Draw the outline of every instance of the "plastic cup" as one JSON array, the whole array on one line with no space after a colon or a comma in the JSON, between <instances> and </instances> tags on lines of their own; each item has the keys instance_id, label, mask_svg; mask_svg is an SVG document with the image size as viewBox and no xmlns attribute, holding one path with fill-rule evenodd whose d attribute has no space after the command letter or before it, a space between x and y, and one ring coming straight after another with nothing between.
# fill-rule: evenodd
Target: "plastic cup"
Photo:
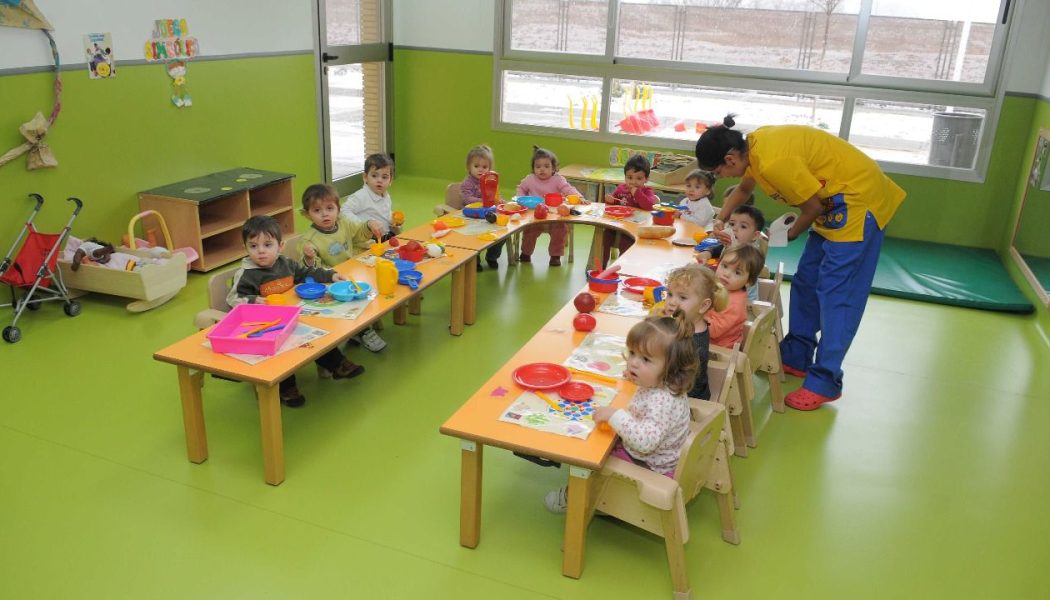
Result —
<instances>
[{"instance_id":1,"label":"plastic cup","mask_svg":"<svg viewBox=\"0 0 1050 600\"><path fill-rule=\"evenodd\" d=\"M506 214L497 213L495 216L496 220L496 224L500 226L506 226L509 222L510 216Z\"/></svg>"}]
</instances>

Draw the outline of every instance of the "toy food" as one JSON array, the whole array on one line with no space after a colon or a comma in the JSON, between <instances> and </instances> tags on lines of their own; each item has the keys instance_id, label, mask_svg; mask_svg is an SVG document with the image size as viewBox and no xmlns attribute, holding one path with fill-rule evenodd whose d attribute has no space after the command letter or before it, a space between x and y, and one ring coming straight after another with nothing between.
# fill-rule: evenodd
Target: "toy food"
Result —
<instances>
[{"instance_id":1,"label":"toy food","mask_svg":"<svg viewBox=\"0 0 1050 600\"><path fill-rule=\"evenodd\" d=\"M575 194L571 194L566 197L567 203L571 205L577 205L581 203L581 200L579 196Z\"/></svg>"},{"instance_id":2,"label":"toy food","mask_svg":"<svg viewBox=\"0 0 1050 600\"><path fill-rule=\"evenodd\" d=\"M437 231L446 230L450 227L443 221L439 220L435 220L432 224L434 230Z\"/></svg>"},{"instance_id":3,"label":"toy food","mask_svg":"<svg viewBox=\"0 0 1050 600\"><path fill-rule=\"evenodd\" d=\"M405 220L405 216L403 212L399 210L392 212L392 221L395 226L399 226L403 224Z\"/></svg>"},{"instance_id":4,"label":"toy food","mask_svg":"<svg viewBox=\"0 0 1050 600\"><path fill-rule=\"evenodd\" d=\"M395 248L399 246L400 245L400 241L395 237L391 237L388 241L388 243L391 248Z\"/></svg>"},{"instance_id":5,"label":"toy food","mask_svg":"<svg viewBox=\"0 0 1050 600\"><path fill-rule=\"evenodd\" d=\"M498 220L498 216L494 213L490 212L486 214L485 218L487 222L492 223L496 223ZM505 216L507 215L502 215Z\"/></svg>"},{"instance_id":6,"label":"toy food","mask_svg":"<svg viewBox=\"0 0 1050 600\"><path fill-rule=\"evenodd\" d=\"M654 225L650 226L640 226L637 231L638 237L646 239L660 239L672 236L675 232L675 227L667 225Z\"/></svg>"},{"instance_id":7,"label":"toy food","mask_svg":"<svg viewBox=\"0 0 1050 600\"><path fill-rule=\"evenodd\" d=\"M444 253L444 249L439 245L435 243L431 243L426 245L427 255L433 258L439 257Z\"/></svg>"},{"instance_id":8,"label":"toy food","mask_svg":"<svg viewBox=\"0 0 1050 600\"><path fill-rule=\"evenodd\" d=\"M693 234L693 238L694 242L699 243L709 235L707 231L701 231Z\"/></svg>"},{"instance_id":9,"label":"toy food","mask_svg":"<svg viewBox=\"0 0 1050 600\"><path fill-rule=\"evenodd\" d=\"M596 303L594 296L586 292L582 292L574 298L574 305L579 312L584 313L589 313L594 310Z\"/></svg>"},{"instance_id":10,"label":"toy food","mask_svg":"<svg viewBox=\"0 0 1050 600\"><path fill-rule=\"evenodd\" d=\"M522 207L519 203L511 202L504 204L504 209L507 211L518 211L522 209Z\"/></svg>"},{"instance_id":11,"label":"toy food","mask_svg":"<svg viewBox=\"0 0 1050 600\"><path fill-rule=\"evenodd\" d=\"M433 238L439 238L443 237L451 232L451 230L449 229L442 229L440 230L434 231L432 235Z\"/></svg>"},{"instance_id":12,"label":"toy food","mask_svg":"<svg viewBox=\"0 0 1050 600\"><path fill-rule=\"evenodd\" d=\"M547 204L541 204L536 206L534 210L534 217L537 219L546 219L548 215L549 211Z\"/></svg>"},{"instance_id":13,"label":"toy food","mask_svg":"<svg viewBox=\"0 0 1050 600\"><path fill-rule=\"evenodd\" d=\"M370 253L375 256L382 256L385 250L384 244L380 243L373 243L370 247Z\"/></svg>"},{"instance_id":14,"label":"toy food","mask_svg":"<svg viewBox=\"0 0 1050 600\"><path fill-rule=\"evenodd\" d=\"M588 332L593 330L596 325L596 319L591 314L585 313L580 313L573 318L573 327L578 331Z\"/></svg>"},{"instance_id":15,"label":"toy food","mask_svg":"<svg viewBox=\"0 0 1050 600\"><path fill-rule=\"evenodd\" d=\"M570 206L566 204L562 204L557 207L557 213L563 217L570 216L571 212Z\"/></svg>"}]
</instances>

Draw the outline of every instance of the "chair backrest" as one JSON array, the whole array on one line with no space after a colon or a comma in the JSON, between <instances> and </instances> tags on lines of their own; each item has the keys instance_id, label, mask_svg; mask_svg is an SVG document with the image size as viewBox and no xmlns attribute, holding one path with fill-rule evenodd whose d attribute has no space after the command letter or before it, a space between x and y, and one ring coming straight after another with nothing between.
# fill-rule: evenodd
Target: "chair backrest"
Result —
<instances>
[{"instance_id":1,"label":"chair backrest","mask_svg":"<svg viewBox=\"0 0 1050 600\"><path fill-rule=\"evenodd\" d=\"M705 402L697 407L702 413L702 420L690 422L690 431L682 450L678 465L675 471L675 479L681 487L684 502L688 503L703 487L720 440L726 417L725 407L713 402Z\"/></svg>"},{"instance_id":2,"label":"chair backrest","mask_svg":"<svg viewBox=\"0 0 1050 600\"><path fill-rule=\"evenodd\" d=\"M448 184L445 195L445 204L455 209L462 209L464 205L461 194L461 184L457 182Z\"/></svg>"},{"instance_id":3,"label":"chair backrest","mask_svg":"<svg viewBox=\"0 0 1050 600\"><path fill-rule=\"evenodd\" d=\"M779 343L777 339L776 326L777 312L774 306L766 302L758 301L751 303L756 316L745 324L741 352L744 353L755 371L761 371L769 373L778 373L780 368L776 361L772 346Z\"/></svg>"},{"instance_id":4,"label":"chair backrest","mask_svg":"<svg viewBox=\"0 0 1050 600\"><path fill-rule=\"evenodd\" d=\"M777 269L772 278L765 279L761 279L757 282L758 288L758 299L772 305L778 309L778 313L782 315L783 310L780 291L783 280L784 263L780 262Z\"/></svg>"},{"instance_id":5,"label":"chair backrest","mask_svg":"<svg viewBox=\"0 0 1050 600\"><path fill-rule=\"evenodd\" d=\"M239 263L237 266L211 275L208 282L208 304L209 308L221 311L230 311L230 306L226 303L226 298L232 285L234 276L240 267Z\"/></svg>"},{"instance_id":6,"label":"chair backrest","mask_svg":"<svg viewBox=\"0 0 1050 600\"><path fill-rule=\"evenodd\" d=\"M301 240L302 234L298 233L295 233L284 238L284 247L282 251L282 254L297 263L302 260L302 255Z\"/></svg>"}]
</instances>

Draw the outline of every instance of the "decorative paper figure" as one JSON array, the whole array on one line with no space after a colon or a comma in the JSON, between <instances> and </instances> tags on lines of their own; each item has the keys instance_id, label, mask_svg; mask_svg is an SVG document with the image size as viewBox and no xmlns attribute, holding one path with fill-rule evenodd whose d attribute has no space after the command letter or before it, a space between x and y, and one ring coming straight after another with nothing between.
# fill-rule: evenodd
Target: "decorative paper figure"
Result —
<instances>
[{"instance_id":1,"label":"decorative paper figure","mask_svg":"<svg viewBox=\"0 0 1050 600\"><path fill-rule=\"evenodd\" d=\"M116 76L116 69L112 50L111 33L91 33L84 36L85 53L91 79L110 78Z\"/></svg>"},{"instance_id":2,"label":"decorative paper figure","mask_svg":"<svg viewBox=\"0 0 1050 600\"><path fill-rule=\"evenodd\" d=\"M167 70L173 81L173 93L171 100L177 107L192 106L192 99L186 88L186 62L181 60L172 62L167 65Z\"/></svg>"},{"instance_id":3,"label":"decorative paper figure","mask_svg":"<svg viewBox=\"0 0 1050 600\"><path fill-rule=\"evenodd\" d=\"M55 66L54 99L52 111L46 120L39 111L30 122L20 125L20 133L26 138L27 142L8 151L0 157L0 167L23 154L28 153L27 162L27 170L57 166L57 162L49 147L43 140L49 129L55 122L61 109L61 88L60 61L57 45L50 32L52 26L31 0L0 0L0 26L6 26L31 29L40 29L47 38L52 51Z\"/></svg>"},{"instance_id":4,"label":"decorative paper figure","mask_svg":"<svg viewBox=\"0 0 1050 600\"><path fill-rule=\"evenodd\" d=\"M188 36L188 26L185 19L162 19L155 21L151 39L145 43L145 57L148 62L168 61L166 69L173 82L173 92L171 98L174 105L179 108L192 106L192 99L186 87L187 60L200 54L200 49L197 39Z\"/></svg>"}]
</instances>

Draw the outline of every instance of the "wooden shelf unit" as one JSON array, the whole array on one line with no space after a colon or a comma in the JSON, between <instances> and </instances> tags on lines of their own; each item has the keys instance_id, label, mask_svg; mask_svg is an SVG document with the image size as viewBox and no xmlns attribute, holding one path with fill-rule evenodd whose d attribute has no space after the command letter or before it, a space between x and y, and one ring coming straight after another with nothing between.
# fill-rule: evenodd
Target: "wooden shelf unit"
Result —
<instances>
[{"instance_id":1,"label":"wooden shelf unit","mask_svg":"<svg viewBox=\"0 0 1050 600\"><path fill-rule=\"evenodd\" d=\"M294 233L294 203L292 191L292 174L266 171L242 167L170 184L139 193L140 210L152 209L160 212L166 220L176 248L191 247L198 252L199 258L190 265L197 271L208 271L238 259L246 255L241 237L241 227L250 216L269 215L278 220L285 238Z\"/></svg>"}]
</instances>

